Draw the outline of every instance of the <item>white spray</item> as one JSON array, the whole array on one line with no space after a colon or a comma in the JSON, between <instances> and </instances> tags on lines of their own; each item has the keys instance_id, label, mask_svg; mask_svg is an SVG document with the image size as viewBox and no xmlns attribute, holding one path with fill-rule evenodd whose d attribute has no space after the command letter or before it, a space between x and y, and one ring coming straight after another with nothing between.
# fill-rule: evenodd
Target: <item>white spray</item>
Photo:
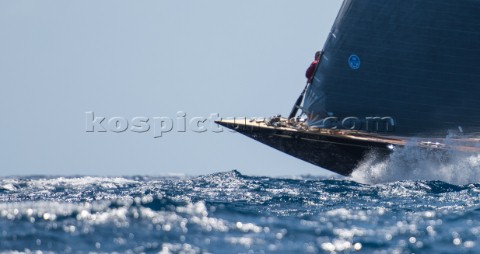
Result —
<instances>
[{"instance_id":1,"label":"white spray","mask_svg":"<svg viewBox=\"0 0 480 254\"><path fill-rule=\"evenodd\" d=\"M372 184L389 182L407 180L425 180L430 181L437 180L447 182L452 184L461 185L480 182L480 154L475 154L452 151L441 151L422 148L412 144L395 150L387 159L381 160L374 154L370 154L354 171L351 176L352 180L363 183Z\"/></svg>"}]
</instances>

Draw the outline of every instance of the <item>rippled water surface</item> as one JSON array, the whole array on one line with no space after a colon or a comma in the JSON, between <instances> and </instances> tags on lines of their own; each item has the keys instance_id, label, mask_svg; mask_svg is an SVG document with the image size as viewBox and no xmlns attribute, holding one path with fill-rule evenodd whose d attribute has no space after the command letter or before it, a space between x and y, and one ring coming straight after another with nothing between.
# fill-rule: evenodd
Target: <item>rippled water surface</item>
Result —
<instances>
[{"instance_id":1,"label":"rippled water surface","mask_svg":"<svg viewBox=\"0 0 480 254\"><path fill-rule=\"evenodd\" d=\"M480 184L454 185L439 181L400 181L385 183L361 184L349 179L325 179L312 177L284 178L254 177L232 171L197 177L125 177L113 178L91 177L22 177L0 178L0 251L81 253L90 252L102 252L209 253L480 253Z\"/></svg>"}]
</instances>

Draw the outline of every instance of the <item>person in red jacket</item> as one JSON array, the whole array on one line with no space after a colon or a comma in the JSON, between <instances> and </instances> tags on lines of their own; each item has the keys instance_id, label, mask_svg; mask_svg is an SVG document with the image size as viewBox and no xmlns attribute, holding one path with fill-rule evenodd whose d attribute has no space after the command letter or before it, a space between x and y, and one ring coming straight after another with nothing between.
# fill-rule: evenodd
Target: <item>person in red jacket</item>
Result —
<instances>
[{"instance_id":1,"label":"person in red jacket","mask_svg":"<svg viewBox=\"0 0 480 254\"><path fill-rule=\"evenodd\" d=\"M309 67L306 72L306 74L305 74L309 84L310 83L311 83L313 79L314 74L317 66L320 61L320 59L323 53L322 51L317 51L315 54L315 58L314 60Z\"/></svg>"}]
</instances>

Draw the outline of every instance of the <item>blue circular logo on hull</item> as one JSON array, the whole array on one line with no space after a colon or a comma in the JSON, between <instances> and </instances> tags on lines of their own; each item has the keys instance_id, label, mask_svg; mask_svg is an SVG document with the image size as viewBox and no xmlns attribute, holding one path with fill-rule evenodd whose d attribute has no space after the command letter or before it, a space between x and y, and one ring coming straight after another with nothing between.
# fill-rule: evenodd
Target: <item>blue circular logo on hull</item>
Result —
<instances>
[{"instance_id":1,"label":"blue circular logo on hull","mask_svg":"<svg viewBox=\"0 0 480 254\"><path fill-rule=\"evenodd\" d=\"M356 70L360 68L361 62L360 57L354 54L350 56L348 60L349 65L351 69Z\"/></svg>"}]
</instances>

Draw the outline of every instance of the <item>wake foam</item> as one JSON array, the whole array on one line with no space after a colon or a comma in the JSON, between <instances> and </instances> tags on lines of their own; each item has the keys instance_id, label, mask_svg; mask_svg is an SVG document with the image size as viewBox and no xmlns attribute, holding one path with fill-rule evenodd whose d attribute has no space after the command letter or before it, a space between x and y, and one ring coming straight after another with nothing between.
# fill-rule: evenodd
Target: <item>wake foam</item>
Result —
<instances>
[{"instance_id":1,"label":"wake foam","mask_svg":"<svg viewBox=\"0 0 480 254\"><path fill-rule=\"evenodd\" d=\"M370 154L354 171L351 176L352 180L362 183L373 184L409 180L441 181L457 185L465 185L471 183L480 183L480 154L470 154L453 151L441 151L422 148L413 145L409 145L402 148L395 150L387 159L381 160L374 154Z\"/></svg>"}]
</instances>

